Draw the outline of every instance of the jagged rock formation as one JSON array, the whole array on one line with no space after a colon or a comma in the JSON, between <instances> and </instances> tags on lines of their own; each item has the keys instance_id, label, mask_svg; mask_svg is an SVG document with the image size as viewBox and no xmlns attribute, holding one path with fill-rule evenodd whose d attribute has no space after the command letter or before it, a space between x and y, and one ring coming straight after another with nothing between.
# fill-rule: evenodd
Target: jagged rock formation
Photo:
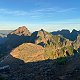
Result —
<instances>
[{"instance_id":1,"label":"jagged rock formation","mask_svg":"<svg viewBox=\"0 0 80 80\"><path fill-rule=\"evenodd\" d=\"M69 30L64 30L51 32L53 35L59 35L59 34L68 39L72 41L76 40L78 35L79 33L80 35L80 31L78 31L74 29L73 29L71 33Z\"/></svg>"},{"instance_id":2,"label":"jagged rock formation","mask_svg":"<svg viewBox=\"0 0 80 80\"><path fill-rule=\"evenodd\" d=\"M31 35L30 31L25 27L27 26L21 26L23 27L19 27L19 28L15 30L10 33L8 33L12 35L13 34L21 36L21 35L26 36L30 36Z\"/></svg>"},{"instance_id":3,"label":"jagged rock formation","mask_svg":"<svg viewBox=\"0 0 80 80\"><path fill-rule=\"evenodd\" d=\"M80 48L80 33L77 37L77 47Z\"/></svg>"},{"instance_id":4,"label":"jagged rock formation","mask_svg":"<svg viewBox=\"0 0 80 80\"><path fill-rule=\"evenodd\" d=\"M58 31L50 32L54 35L61 35L66 38L69 39L70 37L70 31L68 30L60 30L62 31Z\"/></svg>"},{"instance_id":5,"label":"jagged rock formation","mask_svg":"<svg viewBox=\"0 0 80 80\"><path fill-rule=\"evenodd\" d=\"M3 78L4 77L9 80L13 79L14 80L47 80L69 80L67 79L74 80L72 79L76 80L80 79L79 75L80 75L80 42L80 35L77 34L75 30L71 32L73 33L72 34L68 31L63 31L65 36L66 33L66 36L69 34L65 32L69 32L73 36L75 32L75 36L77 36L77 40L73 42L68 39L65 38L61 35L53 35L49 33L42 29L38 31L32 33L32 36L30 33L27 28L23 26L12 32L8 35L8 39L6 43L5 44L6 46L4 47L11 50L10 54L1 59L0 65L1 67L0 74ZM8 66L8 67L9 68L7 69L11 71L5 71L7 68L3 69L1 69L7 66ZM63 34L62 32L61 34ZM7 76L4 76L5 75Z\"/></svg>"},{"instance_id":6,"label":"jagged rock formation","mask_svg":"<svg viewBox=\"0 0 80 80\"><path fill-rule=\"evenodd\" d=\"M43 48L42 46L35 44L29 43L25 43L19 46L13 50L11 51L10 55L14 57L15 58L17 58L23 60L25 62L33 62L45 60L50 59L55 59L61 57L69 56L74 55L73 51L74 53L74 48L70 47L72 46L61 47L57 46L55 49L54 45L52 46L47 46ZM11 57L7 57L7 59L9 58ZM7 61L6 59L4 62Z\"/></svg>"},{"instance_id":7,"label":"jagged rock formation","mask_svg":"<svg viewBox=\"0 0 80 80\"><path fill-rule=\"evenodd\" d=\"M70 35L71 36L71 40L74 40L72 41L76 40L78 35L80 31L78 31L74 29L73 29Z\"/></svg>"},{"instance_id":8,"label":"jagged rock formation","mask_svg":"<svg viewBox=\"0 0 80 80\"><path fill-rule=\"evenodd\" d=\"M42 45L40 46L44 47L44 53L46 56L47 57L43 56L48 59L48 58L51 59L55 59L59 57L69 56L74 54L73 51L74 51L73 42L68 39L67 39L60 35L53 35L50 33L49 33L42 29L38 31L32 33L30 37L30 34L27 28L23 26L24 27L21 27L12 32L8 34L8 39L5 44L4 48L9 51L10 51L14 48L15 48L20 45L24 43L33 43L37 45L35 46ZM27 36L24 32L28 31ZM27 48L26 51L28 51ZM31 45L26 45L29 46ZM36 50L35 48L34 50ZM31 47L30 48L31 50Z\"/></svg>"},{"instance_id":9,"label":"jagged rock formation","mask_svg":"<svg viewBox=\"0 0 80 80\"><path fill-rule=\"evenodd\" d=\"M36 31L31 34L29 30L24 26L20 27L17 29L13 31L7 35L8 40L6 41L3 47L2 49L1 47L2 51L5 47L5 52L7 52L8 50L8 52L20 45L24 43L33 43L37 45L35 46L40 45L45 48L44 51L47 56L47 58L48 58L52 59L53 57L53 59L56 58L60 57L69 56L74 54L74 46L73 41L69 41L71 40L65 38L61 35L52 35L51 33L47 32L46 31L42 29L38 31ZM70 32L66 30L65 32L63 29L62 33L63 31L65 35L67 31L68 32L70 33ZM73 32L75 32L74 30Z\"/></svg>"},{"instance_id":10,"label":"jagged rock formation","mask_svg":"<svg viewBox=\"0 0 80 80\"><path fill-rule=\"evenodd\" d=\"M36 44L39 44L43 46L49 41L47 40L51 40L53 36L51 36L53 35L49 33L42 29L41 30L33 32L31 36L31 40Z\"/></svg>"},{"instance_id":11,"label":"jagged rock formation","mask_svg":"<svg viewBox=\"0 0 80 80\"><path fill-rule=\"evenodd\" d=\"M74 47L77 51L79 47L80 49L80 33L77 37L77 38L74 42Z\"/></svg>"}]
</instances>

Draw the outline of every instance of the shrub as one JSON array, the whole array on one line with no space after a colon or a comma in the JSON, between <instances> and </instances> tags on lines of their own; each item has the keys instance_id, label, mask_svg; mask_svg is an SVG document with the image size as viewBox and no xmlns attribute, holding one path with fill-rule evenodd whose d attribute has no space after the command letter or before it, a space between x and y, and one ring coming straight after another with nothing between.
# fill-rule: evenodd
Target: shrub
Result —
<instances>
[{"instance_id":1,"label":"shrub","mask_svg":"<svg viewBox=\"0 0 80 80\"><path fill-rule=\"evenodd\" d=\"M38 39L41 40L42 40L42 37L40 35Z\"/></svg>"},{"instance_id":2,"label":"shrub","mask_svg":"<svg viewBox=\"0 0 80 80\"><path fill-rule=\"evenodd\" d=\"M58 44L61 48L63 44L62 43L62 42L59 42Z\"/></svg>"},{"instance_id":3,"label":"shrub","mask_svg":"<svg viewBox=\"0 0 80 80\"><path fill-rule=\"evenodd\" d=\"M56 61L57 63L61 65L65 65L67 61L67 58L65 57L59 57L61 58L57 58Z\"/></svg>"},{"instance_id":4,"label":"shrub","mask_svg":"<svg viewBox=\"0 0 80 80\"><path fill-rule=\"evenodd\" d=\"M71 46L70 46L66 49L68 49L68 52L71 57L73 54L74 48Z\"/></svg>"}]
</instances>

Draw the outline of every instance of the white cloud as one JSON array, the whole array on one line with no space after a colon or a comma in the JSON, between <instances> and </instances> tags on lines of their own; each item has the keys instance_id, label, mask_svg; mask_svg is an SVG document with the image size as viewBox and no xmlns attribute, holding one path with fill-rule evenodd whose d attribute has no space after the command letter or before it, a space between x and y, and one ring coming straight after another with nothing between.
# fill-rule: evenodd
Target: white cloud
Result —
<instances>
[{"instance_id":1,"label":"white cloud","mask_svg":"<svg viewBox=\"0 0 80 80\"><path fill-rule=\"evenodd\" d=\"M18 10L20 11L14 10L4 9L0 9L0 14L6 14L20 16L27 16L34 17L32 16L37 17L42 16L44 14L51 15L49 14L58 13L64 13L75 10L75 8L69 8L65 9L56 7L52 8L45 8L39 9L28 11L22 11Z\"/></svg>"},{"instance_id":2,"label":"white cloud","mask_svg":"<svg viewBox=\"0 0 80 80\"><path fill-rule=\"evenodd\" d=\"M27 12L23 11L15 11L17 10L14 11L6 9L0 9L0 13L5 14L18 15L27 15Z\"/></svg>"},{"instance_id":3,"label":"white cloud","mask_svg":"<svg viewBox=\"0 0 80 80\"><path fill-rule=\"evenodd\" d=\"M73 29L80 30L80 24L74 23L64 23L60 24L62 23L52 24L35 24L31 23L29 24L25 23L25 25L26 27L27 25L27 29L28 27L30 31L33 32L38 30L43 29L49 32L60 30L64 29L68 29L68 30L72 31ZM24 25L24 24L16 23L17 22L13 23L9 24L11 23L4 23L6 24L2 23L4 24L0 23L0 30L11 30L12 29L13 30L23 25Z\"/></svg>"},{"instance_id":4,"label":"white cloud","mask_svg":"<svg viewBox=\"0 0 80 80\"><path fill-rule=\"evenodd\" d=\"M62 13L72 11L73 11L77 8L69 8L65 9L62 9L56 12L61 12Z\"/></svg>"}]
</instances>

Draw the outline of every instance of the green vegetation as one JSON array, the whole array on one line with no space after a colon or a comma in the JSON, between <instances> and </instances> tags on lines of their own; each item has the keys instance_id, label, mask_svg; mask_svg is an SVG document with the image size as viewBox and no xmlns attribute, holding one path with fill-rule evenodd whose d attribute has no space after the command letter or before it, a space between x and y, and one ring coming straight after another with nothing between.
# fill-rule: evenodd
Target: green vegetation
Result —
<instances>
[{"instance_id":1,"label":"green vegetation","mask_svg":"<svg viewBox=\"0 0 80 80\"><path fill-rule=\"evenodd\" d=\"M63 44L62 43L62 42L59 42L58 44L61 48Z\"/></svg>"},{"instance_id":2,"label":"green vegetation","mask_svg":"<svg viewBox=\"0 0 80 80\"><path fill-rule=\"evenodd\" d=\"M47 56L44 56L50 59L53 59L54 57L54 51L52 49L48 48L48 49L49 50L45 49L45 55Z\"/></svg>"},{"instance_id":3,"label":"green vegetation","mask_svg":"<svg viewBox=\"0 0 80 80\"><path fill-rule=\"evenodd\" d=\"M54 46L54 42L50 40L48 40L45 46L46 47L50 47Z\"/></svg>"},{"instance_id":4,"label":"green vegetation","mask_svg":"<svg viewBox=\"0 0 80 80\"><path fill-rule=\"evenodd\" d=\"M38 39L41 40L42 40L42 37L40 35Z\"/></svg>"},{"instance_id":5,"label":"green vegetation","mask_svg":"<svg viewBox=\"0 0 80 80\"><path fill-rule=\"evenodd\" d=\"M67 47L62 47L61 49L63 53L65 52L66 48Z\"/></svg>"},{"instance_id":6,"label":"green vegetation","mask_svg":"<svg viewBox=\"0 0 80 80\"><path fill-rule=\"evenodd\" d=\"M56 61L57 63L61 65L65 65L67 61L67 58L65 57L59 57L61 58L57 58Z\"/></svg>"},{"instance_id":7,"label":"green vegetation","mask_svg":"<svg viewBox=\"0 0 80 80\"><path fill-rule=\"evenodd\" d=\"M67 47L69 55L72 56L74 51L74 48L72 46L68 46L70 47Z\"/></svg>"}]
</instances>

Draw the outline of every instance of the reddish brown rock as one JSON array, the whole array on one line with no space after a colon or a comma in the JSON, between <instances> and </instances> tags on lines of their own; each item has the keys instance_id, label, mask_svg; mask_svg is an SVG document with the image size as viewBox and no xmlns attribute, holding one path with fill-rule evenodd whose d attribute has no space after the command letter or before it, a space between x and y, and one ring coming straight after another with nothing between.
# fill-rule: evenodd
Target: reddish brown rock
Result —
<instances>
[{"instance_id":1,"label":"reddish brown rock","mask_svg":"<svg viewBox=\"0 0 80 80\"><path fill-rule=\"evenodd\" d=\"M20 27L17 29L11 32L10 34L22 35L26 36L30 36L31 35L30 31L25 27L27 26L24 26Z\"/></svg>"}]
</instances>

